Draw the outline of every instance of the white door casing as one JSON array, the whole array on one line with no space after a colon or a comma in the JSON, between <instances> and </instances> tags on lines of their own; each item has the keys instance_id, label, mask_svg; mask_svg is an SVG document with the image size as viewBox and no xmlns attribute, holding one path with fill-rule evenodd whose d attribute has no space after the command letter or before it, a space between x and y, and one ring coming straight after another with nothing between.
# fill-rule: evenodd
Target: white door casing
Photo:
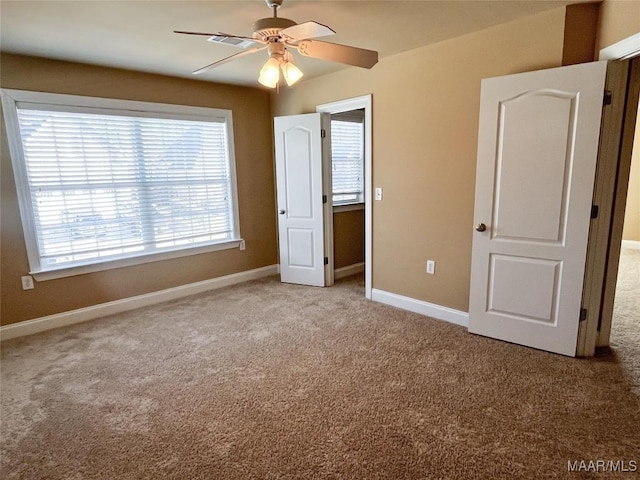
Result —
<instances>
[{"instance_id":1,"label":"white door casing","mask_svg":"<svg viewBox=\"0 0 640 480\"><path fill-rule=\"evenodd\" d=\"M325 240L323 195L325 187L323 171L323 156L326 152L327 139L322 137L322 130L330 131L328 114L314 113L310 114L279 117L274 119L275 141L277 197L280 264L281 279L283 282L325 287Z\"/></svg>"},{"instance_id":2,"label":"white door casing","mask_svg":"<svg viewBox=\"0 0 640 480\"><path fill-rule=\"evenodd\" d=\"M486 231L474 231L472 254L469 323L469 332L570 356L575 356L600 126L606 62L597 62L482 80L474 222L486 225Z\"/></svg>"}]
</instances>

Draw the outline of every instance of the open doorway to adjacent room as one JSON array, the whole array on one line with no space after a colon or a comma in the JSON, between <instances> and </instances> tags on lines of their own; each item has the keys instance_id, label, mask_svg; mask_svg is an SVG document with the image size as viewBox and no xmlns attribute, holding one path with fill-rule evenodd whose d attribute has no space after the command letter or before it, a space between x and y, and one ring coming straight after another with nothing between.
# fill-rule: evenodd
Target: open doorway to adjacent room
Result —
<instances>
[{"instance_id":1,"label":"open doorway to adjacent room","mask_svg":"<svg viewBox=\"0 0 640 480\"><path fill-rule=\"evenodd\" d=\"M620 255L611 328L610 344L612 349L634 353L625 358L625 363L629 362L636 367L632 369L640 375L640 115L637 116L636 121L626 203ZM640 382L640 376L636 380Z\"/></svg>"},{"instance_id":2,"label":"open doorway to adjacent room","mask_svg":"<svg viewBox=\"0 0 640 480\"><path fill-rule=\"evenodd\" d=\"M371 134L371 95L359 97L317 106L317 111L331 114L331 132L332 154L331 163L333 218L334 278L337 279L365 271L365 297L371 298Z\"/></svg>"},{"instance_id":3,"label":"open doorway to adjacent room","mask_svg":"<svg viewBox=\"0 0 640 480\"><path fill-rule=\"evenodd\" d=\"M634 155L639 158L637 126L640 91L640 32L600 51L599 59L609 61L607 71L598 164L592 209L592 228L589 235L588 266L585 277L582 313L586 314L586 322L581 322L577 350L578 356L593 356L597 347L618 350L626 357L632 356L638 368L633 368L635 380L640 388L640 343L632 338L640 338L639 298L632 295L638 284L638 267L631 264L634 243L632 237L635 228L632 219L638 212L637 162L632 162ZM631 343L635 344L632 349L625 348ZM623 314L629 321L622 321Z\"/></svg>"},{"instance_id":4,"label":"open doorway to adjacent room","mask_svg":"<svg viewBox=\"0 0 640 480\"><path fill-rule=\"evenodd\" d=\"M331 163L332 189L333 221L334 251L334 278L340 278L364 271L365 239L364 210L364 108L344 112L331 114Z\"/></svg>"}]
</instances>

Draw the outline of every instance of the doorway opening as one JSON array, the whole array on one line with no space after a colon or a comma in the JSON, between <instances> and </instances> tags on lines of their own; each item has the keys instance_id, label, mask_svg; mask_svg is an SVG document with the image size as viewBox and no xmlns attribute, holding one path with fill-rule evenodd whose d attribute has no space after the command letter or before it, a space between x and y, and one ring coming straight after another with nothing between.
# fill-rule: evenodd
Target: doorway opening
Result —
<instances>
[{"instance_id":1,"label":"doorway opening","mask_svg":"<svg viewBox=\"0 0 640 480\"><path fill-rule=\"evenodd\" d=\"M372 144L372 129L371 94L359 97L316 106L316 111L331 114L332 123L345 123L341 126L356 133L357 128L350 129L347 122L355 123L360 122L362 135L362 169L360 174L362 182L362 192L358 191L348 171L355 168L354 163L349 164L348 160L343 159L342 172L334 169L335 164L323 170L338 173L344 181L342 185L337 185L333 211L333 235L326 240L330 243L327 247L335 252L335 263L331 266L337 278L364 270L365 274L365 297L371 300L372 284L372 250L371 246L372 228L371 192ZM358 243L364 241L364 257L362 261L354 261L360 248Z\"/></svg>"},{"instance_id":2,"label":"doorway opening","mask_svg":"<svg viewBox=\"0 0 640 480\"><path fill-rule=\"evenodd\" d=\"M613 217L611 221L610 246L608 252L608 262L602 299L596 347L634 346L630 349L624 348L625 352L635 351L632 361L637 361L640 356L640 344L634 340L640 338L640 323L637 312L640 301L638 297L638 265L637 258L640 251L632 247L640 247L640 216L640 179L638 171L640 160L640 116L639 112L640 92L640 53L635 46L635 51L623 54L627 43L625 39L607 50L619 53L612 58L628 64L629 71L627 89L627 97L624 109L625 115L622 125L620 141L619 160L615 190Z\"/></svg>"},{"instance_id":3,"label":"doorway opening","mask_svg":"<svg viewBox=\"0 0 640 480\"><path fill-rule=\"evenodd\" d=\"M332 185L331 198L333 216L334 278L338 279L359 273L364 271L364 239L365 235L364 212L364 108L330 115L331 135L331 181Z\"/></svg>"},{"instance_id":4,"label":"doorway opening","mask_svg":"<svg viewBox=\"0 0 640 480\"><path fill-rule=\"evenodd\" d=\"M602 215L596 215L590 234L589 268L585 281L585 307L592 313L581 326L581 335L578 342L578 356L593 356L597 347L609 347L614 320L614 306L621 301L621 290L616 293L619 276L625 275L618 268L626 268L620 263L626 261L623 250L630 245L623 238L626 208L633 209L633 180L630 180L634 139L638 140L636 133L640 92L640 33L600 51L600 60L609 60L607 91L615 92L603 113L603 128L601 132L599 161L604 161L596 180L596 187L594 195L594 205L599 205ZM637 316L637 308L632 315ZM640 148L636 148L636 157ZM640 325L632 325L637 329ZM629 229L627 225L627 238Z\"/></svg>"},{"instance_id":5,"label":"doorway opening","mask_svg":"<svg viewBox=\"0 0 640 480\"><path fill-rule=\"evenodd\" d=\"M631 158L631 162L622 234L622 239L615 288L613 311L608 342L618 355L624 356L624 360L634 364L640 362L640 213L640 107L636 120ZM640 386L640 378L634 378L635 382ZM606 333L601 330L601 335ZM635 80L640 82L640 78Z\"/></svg>"}]
</instances>

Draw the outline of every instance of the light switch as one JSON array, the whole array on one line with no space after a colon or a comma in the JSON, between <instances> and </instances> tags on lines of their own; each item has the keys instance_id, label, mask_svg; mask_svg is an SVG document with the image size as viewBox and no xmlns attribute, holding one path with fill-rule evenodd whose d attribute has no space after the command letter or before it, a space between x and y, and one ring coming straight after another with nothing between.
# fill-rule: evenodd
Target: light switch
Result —
<instances>
[{"instance_id":1,"label":"light switch","mask_svg":"<svg viewBox=\"0 0 640 480\"><path fill-rule=\"evenodd\" d=\"M427 260L426 265L426 273L429 274L435 274L435 261L433 260Z\"/></svg>"},{"instance_id":2,"label":"light switch","mask_svg":"<svg viewBox=\"0 0 640 480\"><path fill-rule=\"evenodd\" d=\"M376 187L375 190L375 200L377 201L381 201L382 199L383 194L382 189L381 187Z\"/></svg>"}]
</instances>

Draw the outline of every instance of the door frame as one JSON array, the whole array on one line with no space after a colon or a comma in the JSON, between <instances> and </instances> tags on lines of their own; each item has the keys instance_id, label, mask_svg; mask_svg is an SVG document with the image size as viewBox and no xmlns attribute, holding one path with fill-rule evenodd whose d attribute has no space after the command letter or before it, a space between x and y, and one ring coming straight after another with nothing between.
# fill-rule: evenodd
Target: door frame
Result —
<instances>
[{"instance_id":1,"label":"door frame","mask_svg":"<svg viewBox=\"0 0 640 480\"><path fill-rule=\"evenodd\" d=\"M607 75L606 90L614 92L610 108L604 108L600 142L600 149L594 189L593 205L599 205L599 217L592 221L589 237L586 270L583 291L583 306L587 311L586 321L580 322L576 352L578 356L593 356L597 347L609 345L616 283L621 246L635 123L637 113L640 82L632 82L632 69L639 70L640 58L631 59L640 55L640 32L600 51L599 60L611 60Z\"/></svg>"},{"instance_id":2,"label":"door frame","mask_svg":"<svg viewBox=\"0 0 640 480\"><path fill-rule=\"evenodd\" d=\"M358 109L364 109L364 187L365 221L365 297L370 300L372 296L372 195L372 95L369 94L361 96L319 105L316 108L316 112L321 112L333 114L345 112ZM329 238L325 238L325 248L329 251L333 251L333 234ZM324 172L331 168L331 158L328 158L329 165L325 165ZM330 262L331 277L333 277L334 265ZM333 220L325 217L325 224Z\"/></svg>"}]
</instances>

